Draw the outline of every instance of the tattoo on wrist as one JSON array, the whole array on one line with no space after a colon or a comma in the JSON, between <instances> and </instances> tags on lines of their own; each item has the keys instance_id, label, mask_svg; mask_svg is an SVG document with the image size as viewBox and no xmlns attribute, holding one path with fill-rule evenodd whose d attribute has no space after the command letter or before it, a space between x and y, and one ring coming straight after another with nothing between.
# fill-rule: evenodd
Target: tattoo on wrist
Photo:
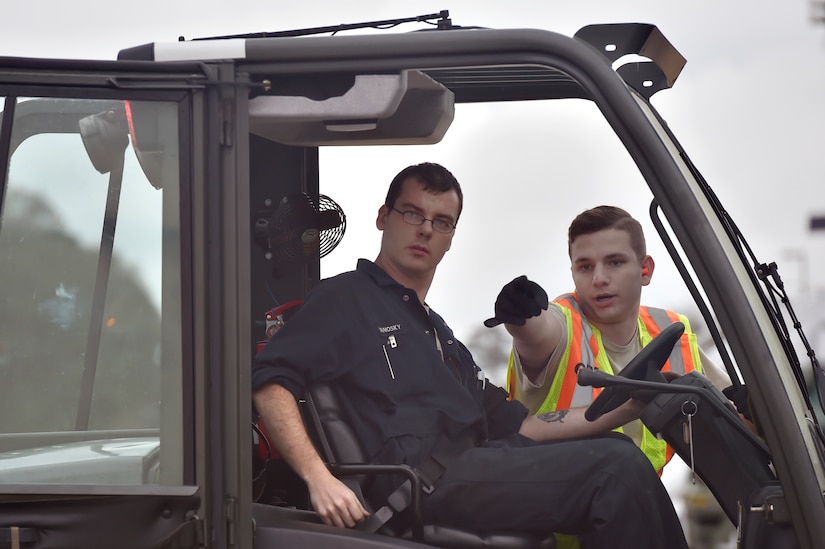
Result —
<instances>
[{"instance_id":1,"label":"tattoo on wrist","mask_svg":"<svg viewBox=\"0 0 825 549\"><path fill-rule=\"evenodd\" d=\"M537 416L541 421L549 423L556 422L563 423L566 415L568 414L569 410L561 410L540 414Z\"/></svg>"}]
</instances>

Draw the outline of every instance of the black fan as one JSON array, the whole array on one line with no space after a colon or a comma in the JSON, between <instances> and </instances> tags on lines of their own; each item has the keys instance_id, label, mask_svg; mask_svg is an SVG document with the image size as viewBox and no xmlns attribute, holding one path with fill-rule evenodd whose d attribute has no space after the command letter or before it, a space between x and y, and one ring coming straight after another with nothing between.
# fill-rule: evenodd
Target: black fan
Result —
<instances>
[{"instance_id":1,"label":"black fan","mask_svg":"<svg viewBox=\"0 0 825 549\"><path fill-rule=\"evenodd\" d=\"M298 262L317 257L321 258L327 255L340 243L346 229L346 217L340 206L326 195L319 195L316 199L304 193L293 193L284 197L272 215L261 215L256 219L255 228L256 237L270 253L275 267L282 264Z\"/></svg>"}]
</instances>

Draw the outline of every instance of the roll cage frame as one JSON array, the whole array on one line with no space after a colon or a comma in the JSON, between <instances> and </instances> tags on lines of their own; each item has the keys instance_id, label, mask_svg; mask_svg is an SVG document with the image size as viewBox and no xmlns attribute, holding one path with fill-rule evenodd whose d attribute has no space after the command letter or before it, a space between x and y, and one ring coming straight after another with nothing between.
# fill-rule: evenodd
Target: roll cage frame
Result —
<instances>
[{"instance_id":1,"label":"roll cage frame","mask_svg":"<svg viewBox=\"0 0 825 549\"><path fill-rule=\"evenodd\" d=\"M54 496L126 496L184 498L192 508L188 520L197 522L209 547L251 547L254 539L249 434L250 370L254 355L256 307L265 291L256 274L264 269L253 244L254 205L263 195L263 174L273 167L262 152L275 153L286 182L283 189L318 194L318 150L312 143L273 148L250 130L250 102L282 87L307 91L316 82L340 82L345 89L356 74L381 75L418 70L453 93L455 103L578 98L593 101L623 143L649 187L706 296L718 324L753 399L800 546L813 548L825 535L825 475L820 414L794 372L795 353L779 329L775 311L759 285L759 276L743 255L729 218L649 99L655 93L672 85L685 61L653 25L628 24L586 27L572 37L535 29L457 29L397 34L323 37L311 36L214 39L169 45L149 44L121 52L119 61L65 61L1 58L0 63L0 95L6 99L0 134L0 156L8 163L17 145L11 141L11 122L16 97L173 101L179 104L182 309L184 442L184 487L131 486L109 487L6 485L0 488L0 506L12 505L22 495L39 502ZM279 283L304 293L320 280L318 260ZM650 60L611 66L624 56L636 54ZM297 524L286 519L280 526L287 540ZM0 209L7 182L6 169L0 176Z\"/></svg>"}]
</instances>

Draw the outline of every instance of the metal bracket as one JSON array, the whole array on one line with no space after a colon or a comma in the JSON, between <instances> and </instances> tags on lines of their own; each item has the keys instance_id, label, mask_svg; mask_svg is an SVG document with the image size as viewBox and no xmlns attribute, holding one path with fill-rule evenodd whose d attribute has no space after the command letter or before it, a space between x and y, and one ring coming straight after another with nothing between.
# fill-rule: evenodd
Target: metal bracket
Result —
<instances>
[{"instance_id":1,"label":"metal bracket","mask_svg":"<svg viewBox=\"0 0 825 549\"><path fill-rule=\"evenodd\" d=\"M575 34L575 38L582 40L593 46L602 53L611 64L625 55L637 55L648 58L651 62L629 63L621 66L617 71L627 84L648 99L659 90L672 87L687 61L664 36L655 25L636 23L591 25L582 28Z\"/></svg>"},{"instance_id":2,"label":"metal bracket","mask_svg":"<svg viewBox=\"0 0 825 549\"><path fill-rule=\"evenodd\" d=\"M748 509L752 513L762 513L766 522L770 524L791 524L790 514L786 503L784 497L777 495L768 495L760 505L753 505Z\"/></svg>"}]
</instances>

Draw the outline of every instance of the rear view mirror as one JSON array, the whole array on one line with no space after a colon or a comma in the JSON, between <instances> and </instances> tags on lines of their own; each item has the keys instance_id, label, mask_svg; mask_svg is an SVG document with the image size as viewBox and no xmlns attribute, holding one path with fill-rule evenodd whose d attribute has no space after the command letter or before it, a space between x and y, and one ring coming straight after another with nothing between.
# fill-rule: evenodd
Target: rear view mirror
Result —
<instances>
[{"instance_id":1,"label":"rear view mirror","mask_svg":"<svg viewBox=\"0 0 825 549\"><path fill-rule=\"evenodd\" d=\"M156 190L163 187L164 156L172 151L177 151L176 132L172 132L167 128L164 134L164 123L162 118L165 114L156 103L125 101L126 116L134 150L140 165L148 181ZM173 128L176 121L172 120ZM172 139L171 143L167 142Z\"/></svg>"},{"instance_id":2,"label":"rear view mirror","mask_svg":"<svg viewBox=\"0 0 825 549\"><path fill-rule=\"evenodd\" d=\"M102 173L108 173L121 164L125 150L129 143L128 130L124 113L113 110L108 110L103 112L84 117L78 121L80 134L88 156L96 170Z\"/></svg>"},{"instance_id":3,"label":"rear view mirror","mask_svg":"<svg viewBox=\"0 0 825 549\"><path fill-rule=\"evenodd\" d=\"M161 103L125 101L122 105L102 112L84 117L78 121L81 136L87 153L95 168L101 173L111 172L122 160L124 152L130 141L143 173L151 185L156 189L163 188L164 169L168 169L171 164L164 166L165 160L173 160L176 166L177 152L177 142L176 119Z\"/></svg>"}]
</instances>

